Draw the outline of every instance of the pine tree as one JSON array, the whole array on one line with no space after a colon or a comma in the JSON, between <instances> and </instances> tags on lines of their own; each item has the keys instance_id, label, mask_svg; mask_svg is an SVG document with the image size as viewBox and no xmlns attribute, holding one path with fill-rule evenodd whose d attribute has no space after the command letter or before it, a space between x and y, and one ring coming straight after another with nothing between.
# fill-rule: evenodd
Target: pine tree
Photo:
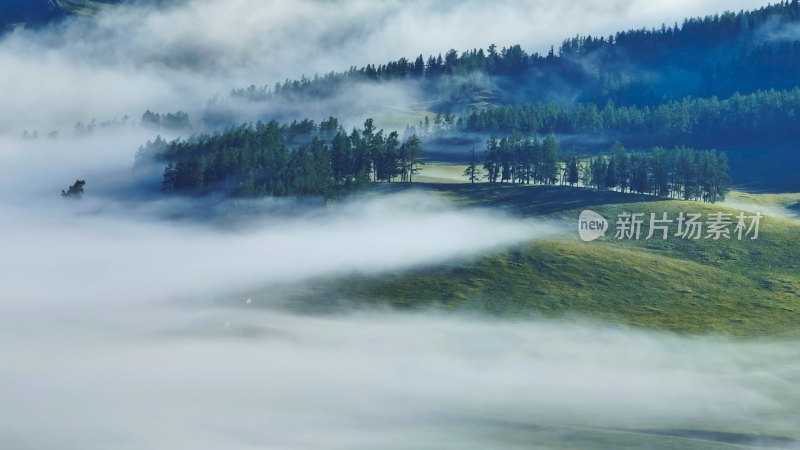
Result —
<instances>
[{"instance_id":1,"label":"pine tree","mask_svg":"<svg viewBox=\"0 0 800 450\"><path fill-rule=\"evenodd\" d=\"M513 169L512 165L513 161L513 153L509 139L505 138L502 138L499 144L500 168L500 182L502 183L511 180L513 175Z\"/></svg>"},{"instance_id":2,"label":"pine tree","mask_svg":"<svg viewBox=\"0 0 800 450\"><path fill-rule=\"evenodd\" d=\"M470 163L467 167L463 173L463 176L467 177L470 183L474 184L478 177L477 172L476 163L477 165L475 148L473 147L471 151L471 158Z\"/></svg>"},{"instance_id":3,"label":"pine tree","mask_svg":"<svg viewBox=\"0 0 800 450\"><path fill-rule=\"evenodd\" d=\"M547 184L553 184L557 182L560 167L559 146L554 135L551 134L546 136L542 144L542 153L543 181Z\"/></svg>"},{"instance_id":4,"label":"pine tree","mask_svg":"<svg viewBox=\"0 0 800 450\"><path fill-rule=\"evenodd\" d=\"M662 147L655 147L651 153L651 159L653 179L653 193L658 196L663 197L667 196L669 192L669 174L668 159L666 153Z\"/></svg>"},{"instance_id":5,"label":"pine tree","mask_svg":"<svg viewBox=\"0 0 800 450\"><path fill-rule=\"evenodd\" d=\"M420 166L425 164L421 157L422 151L421 142L417 135L412 135L403 145L407 154L407 164L408 182L411 183L413 175L419 174Z\"/></svg>"},{"instance_id":6,"label":"pine tree","mask_svg":"<svg viewBox=\"0 0 800 450\"><path fill-rule=\"evenodd\" d=\"M612 145L611 153L612 152L611 158L614 163L614 171L616 178L613 186L618 186L621 192L626 192L626 191L630 184L630 172L628 155L624 146L618 141Z\"/></svg>"},{"instance_id":7,"label":"pine tree","mask_svg":"<svg viewBox=\"0 0 800 450\"><path fill-rule=\"evenodd\" d=\"M499 172L500 165L498 143L496 138L493 134L486 142L486 147L483 167L486 177L490 183L496 183Z\"/></svg>"},{"instance_id":8,"label":"pine tree","mask_svg":"<svg viewBox=\"0 0 800 450\"><path fill-rule=\"evenodd\" d=\"M567 182L572 186L576 185L580 179L580 175L578 167L578 160L577 155L572 154L568 159L566 168L567 174Z\"/></svg>"},{"instance_id":9,"label":"pine tree","mask_svg":"<svg viewBox=\"0 0 800 450\"><path fill-rule=\"evenodd\" d=\"M617 180L618 180L616 168L616 161L612 157L609 161L606 167L605 186L608 189L614 189L617 185Z\"/></svg>"}]
</instances>

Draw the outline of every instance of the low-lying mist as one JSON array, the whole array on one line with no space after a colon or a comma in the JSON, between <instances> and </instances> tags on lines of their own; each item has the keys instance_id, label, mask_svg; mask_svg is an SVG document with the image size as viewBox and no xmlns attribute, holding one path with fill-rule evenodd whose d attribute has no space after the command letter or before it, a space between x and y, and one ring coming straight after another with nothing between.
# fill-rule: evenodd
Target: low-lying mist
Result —
<instances>
[{"instance_id":1,"label":"low-lying mist","mask_svg":"<svg viewBox=\"0 0 800 450\"><path fill-rule=\"evenodd\" d=\"M136 307L141 302L160 301L187 294L214 294L279 282L289 282L356 271L374 273L469 256L549 233L548 227L513 220L496 211L456 209L443 198L410 189L397 189L325 202L320 198L243 199L167 196L158 191L159 168L143 175L133 172L133 142L142 142L140 133L99 133L88 138L62 141L38 140L33 141L3 140L5 153L0 154L0 189L14 194L0 198L0 233L9 238L0 257L0 267L9 278L4 284L4 308L16 305L23 309L47 310L56 307ZM81 199L63 199L59 193L77 179L86 180L85 193Z\"/></svg>"},{"instance_id":2,"label":"low-lying mist","mask_svg":"<svg viewBox=\"0 0 800 450\"><path fill-rule=\"evenodd\" d=\"M584 0L569 3L511 0L488 3L480 1L414 2L350 0L334 1L308 0L190 0L174 2L135 2L107 9L91 19L79 17L44 29L21 29L0 38L0 85L4 86L4 107L0 112L0 134L22 135L23 130L37 130L41 133L69 130L77 121L106 120L127 115L136 119L147 109L161 112L183 110L198 124L207 101L216 94L224 97L233 89L251 85L272 87L276 82L372 64L381 64L403 57L444 53L453 48L463 51L495 44L501 47L519 44L528 50L543 53L575 34L602 36L633 27L657 27L694 16L761 6L760 0L686 0L658 3L635 0L614 1ZM326 110L316 117L313 104L307 106L305 115L319 120L330 115L346 115L353 106L368 101L355 90L341 111ZM414 94L397 91L397 86L385 86L381 95L393 98L406 94L412 102Z\"/></svg>"},{"instance_id":3,"label":"low-lying mist","mask_svg":"<svg viewBox=\"0 0 800 450\"><path fill-rule=\"evenodd\" d=\"M457 209L441 197L412 189L379 191L330 203L311 199L233 200L209 197L200 199L138 194L126 186L132 162L129 146L143 137L135 132L61 141L7 141L0 162L0 189L14 194L0 197L0 232L5 238L0 263L4 289L0 301L1 396L0 447L19 449L463 448L590 447L620 439L700 441L793 446L800 426L799 358L797 342L740 342L710 337L680 337L570 322L500 320L472 315L366 309L333 314L297 314L281 308L287 289L302 289L306 280L352 273L387 273L476 255L549 234L552 228L510 218L495 210ZM62 199L58 193L77 177L87 178L86 193L81 200ZM249 301L237 292L261 292Z\"/></svg>"},{"instance_id":4,"label":"low-lying mist","mask_svg":"<svg viewBox=\"0 0 800 450\"><path fill-rule=\"evenodd\" d=\"M718 337L686 337L565 320L517 321L438 311L404 312L354 306L346 312L307 314L285 309L287 294L305 289L310 281L358 273L387 275L455 260L463 261L558 232L554 226L524 221L492 209L459 208L442 196L419 189L393 186L333 201L316 198L244 199L168 196L158 191L162 167L133 170L135 150L155 133L137 125L98 131L84 138L68 133L74 122L183 109L197 122L215 92L224 97L229 89L440 51L520 43L536 51L578 32L611 32L631 26L760 2L681 1L658 6L643 2L443 2L186 0L165 8L127 6L39 30L18 30L0 39L4 107L0 112L0 286L0 449L85 449L532 448L610 448L632 443L647 447L661 439L687 446L710 441L734 445L766 445L800 448L799 343L782 341L736 341ZM317 119L344 112L343 123L362 110L405 107L418 99L412 85L388 84L382 88L362 87L321 104L236 105L233 120L301 114ZM18 140L23 130L61 130L59 139ZM81 199L62 198L60 192L78 179L87 181Z\"/></svg>"},{"instance_id":5,"label":"low-lying mist","mask_svg":"<svg viewBox=\"0 0 800 450\"><path fill-rule=\"evenodd\" d=\"M687 338L564 323L495 321L468 317L391 313L357 313L335 316L305 316L252 308L242 299L239 308L149 306L119 313L100 308L86 311L0 315L0 341L4 370L0 372L4 407L0 416L0 446L21 449L80 449L419 448L652 448L668 443L685 448L708 448L709 442L797 449L800 368L796 343L738 343L709 338ZM71 300L66 295L49 300L53 303Z\"/></svg>"}]
</instances>

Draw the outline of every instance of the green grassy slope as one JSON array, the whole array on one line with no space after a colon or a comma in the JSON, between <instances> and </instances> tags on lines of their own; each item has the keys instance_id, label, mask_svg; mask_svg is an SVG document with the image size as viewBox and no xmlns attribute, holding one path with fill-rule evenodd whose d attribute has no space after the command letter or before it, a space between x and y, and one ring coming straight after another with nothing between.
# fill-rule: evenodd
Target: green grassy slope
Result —
<instances>
[{"instance_id":1,"label":"green grassy slope","mask_svg":"<svg viewBox=\"0 0 800 450\"><path fill-rule=\"evenodd\" d=\"M759 194L737 191L731 191L727 197L725 203L733 207L739 207L745 209L758 209L771 213L780 217L795 219L800 219L800 193L763 193Z\"/></svg>"},{"instance_id":2,"label":"green grassy slope","mask_svg":"<svg viewBox=\"0 0 800 450\"><path fill-rule=\"evenodd\" d=\"M543 219L565 224L565 231L549 238L531 242L471 261L458 261L435 267L427 267L388 276L351 276L345 279L321 281L314 286L314 296L345 299L415 308L430 307L487 312L500 315L529 316L552 316L576 315L631 326L653 327L672 331L694 333L719 333L738 336L796 334L800 324L800 223L771 217L763 217L758 240L683 240L672 236L666 240L645 240L647 225L640 240L622 241L613 238L613 221L620 212L667 213L673 218L681 211L688 213L739 212L723 206L675 200L659 201L651 197L564 187L492 186L485 184L433 184L426 187L464 206L489 206L502 209L523 219ZM612 221L612 228L603 239L583 243L577 236L577 217L582 209L592 209Z\"/></svg>"}]
</instances>

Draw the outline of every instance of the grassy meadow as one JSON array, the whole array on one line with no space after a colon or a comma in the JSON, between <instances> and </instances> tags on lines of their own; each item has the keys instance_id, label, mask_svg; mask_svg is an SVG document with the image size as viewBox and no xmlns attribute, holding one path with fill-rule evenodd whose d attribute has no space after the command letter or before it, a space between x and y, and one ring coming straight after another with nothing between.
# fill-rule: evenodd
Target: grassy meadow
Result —
<instances>
[{"instance_id":1,"label":"grassy meadow","mask_svg":"<svg viewBox=\"0 0 800 450\"><path fill-rule=\"evenodd\" d=\"M686 240L673 236L678 226L673 222L668 239L646 239L650 212L676 219L679 212L704 214L722 212L737 215L741 210L728 206L562 186L491 185L487 183L442 182L456 180L465 167L438 163L426 165L415 188L437 193L460 207L494 208L521 220L553 224L556 230L552 235L467 261L457 260L443 265L378 276L352 275L342 279L317 281L303 297L345 299L404 308L430 308L488 313L500 316L545 317L568 317L616 324L623 327L643 327L692 334L719 334L742 337L798 335L800 314L800 221L767 215L761 219L759 238ZM598 212L610 222L606 236L591 242L581 242L577 232L577 217L584 208ZM646 213L639 240L622 240L614 238L614 223L618 213ZM769 209L790 207L800 194L750 194L734 192L732 198Z\"/></svg>"}]
</instances>

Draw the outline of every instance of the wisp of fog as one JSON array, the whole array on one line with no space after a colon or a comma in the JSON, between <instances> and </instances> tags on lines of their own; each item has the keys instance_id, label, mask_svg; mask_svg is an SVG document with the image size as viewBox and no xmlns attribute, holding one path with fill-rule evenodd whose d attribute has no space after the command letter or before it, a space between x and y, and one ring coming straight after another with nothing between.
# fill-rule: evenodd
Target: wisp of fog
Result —
<instances>
[{"instance_id":1,"label":"wisp of fog","mask_svg":"<svg viewBox=\"0 0 800 450\"><path fill-rule=\"evenodd\" d=\"M334 204L297 200L204 200L144 198L124 190L132 159L126 150L144 137L130 130L55 141L4 141L0 189L16 194L0 198L0 233L6 237L0 262L3 284L0 312L1 387L0 446L14 449L339 448L513 448L545 441L545 447L573 443L586 448L612 434L657 436L677 430L762 433L787 437L800 428L796 342L730 342L720 338L688 338L565 322L515 321L421 311L415 314L369 309L319 315L286 312L272 287L301 286L310 279L358 273L379 274L464 258L547 235L553 227L516 220L493 210L455 209L443 198L413 190L370 194ZM77 176L88 178L86 195L79 201L61 199L57 193ZM249 290L263 293L251 302L237 294ZM197 209L215 205L221 212L202 216ZM753 443L759 435L723 435Z\"/></svg>"},{"instance_id":2,"label":"wisp of fog","mask_svg":"<svg viewBox=\"0 0 800 450\"><path fill-rule=\"evenodd\" d=\"M75 138L68 131L75 122L138 115L146 109L165 111L186 110L197 120L213 95L235 88L427 53L520 43L536 52L578 32L610 33L622 28L729 8L755 6L761 2L681 1L658 5L644 1L502 2L187 0L162 9L141 5L125 6L91 19L78 18L43 30L18 30L0 40L4 108L0 112L0 280L0 449L85 449L532 448L602 448L611 436L631 442L707 443L796 447L800 425L800 351L797 342L740 342L717 337L686 337L563 320L506 320L449 312L359 309L323 314L305 314L284 309L283 293L319 279L358 274L381 275L453 261L465 261L558 231L551 225L523 221L492 209L455 208L446 198L416 189L388 189L329 203L314 199L239 199L166 197L157 192L160 172L133 173L135 148L154 135L143 127L125 126ZM417 101L413 86L394 84L323 104L293 106L316 120L343 110L352 122L362 110ZM241 120L292 113L287 104L274 109L243 110ZM83 199L63 199L59 194L78 178L87 180ZM19 140L23 130L61 130L60 139ZM260 292L258 298L239 297L241 292Z\"/></svg>"},{"instance_id":3,"label":"wisp of fog","mask_svg":"<svg viewBox=\"0 0 800 450\"><path fill-rule=\"evenodd\" d=\"M136 119L147 109L162 111L186 110L198 126L208 100L217 94L225 98L231 89L249 86L273 86L276 82L386 62L404 57L445 53L452 48L463 51L495 44L501 47L519 44L529 51L543 52L578 33L604 36L628 28L655 27L692 16L763 6L759 0L646 2L642 0L557 2L511 0L454 2L341 0L337 1L307 0L189 0L162 3L160 9L142 2L116 7L91 19L77 18L43 30L18 30L0 39L0 85L4 86L0 133L18 136L25 130L68 132L77 121L109 120L127 115ZM414 91L395 84L360 95L359 89L324 105L305 104L303 117L312 116L317 120L333 115L357 121L375 105L401 107L419 100ZM243 110L237 118L247 122L276 112L274 107L256 111Z\"/></svg>"}]
</instances>

